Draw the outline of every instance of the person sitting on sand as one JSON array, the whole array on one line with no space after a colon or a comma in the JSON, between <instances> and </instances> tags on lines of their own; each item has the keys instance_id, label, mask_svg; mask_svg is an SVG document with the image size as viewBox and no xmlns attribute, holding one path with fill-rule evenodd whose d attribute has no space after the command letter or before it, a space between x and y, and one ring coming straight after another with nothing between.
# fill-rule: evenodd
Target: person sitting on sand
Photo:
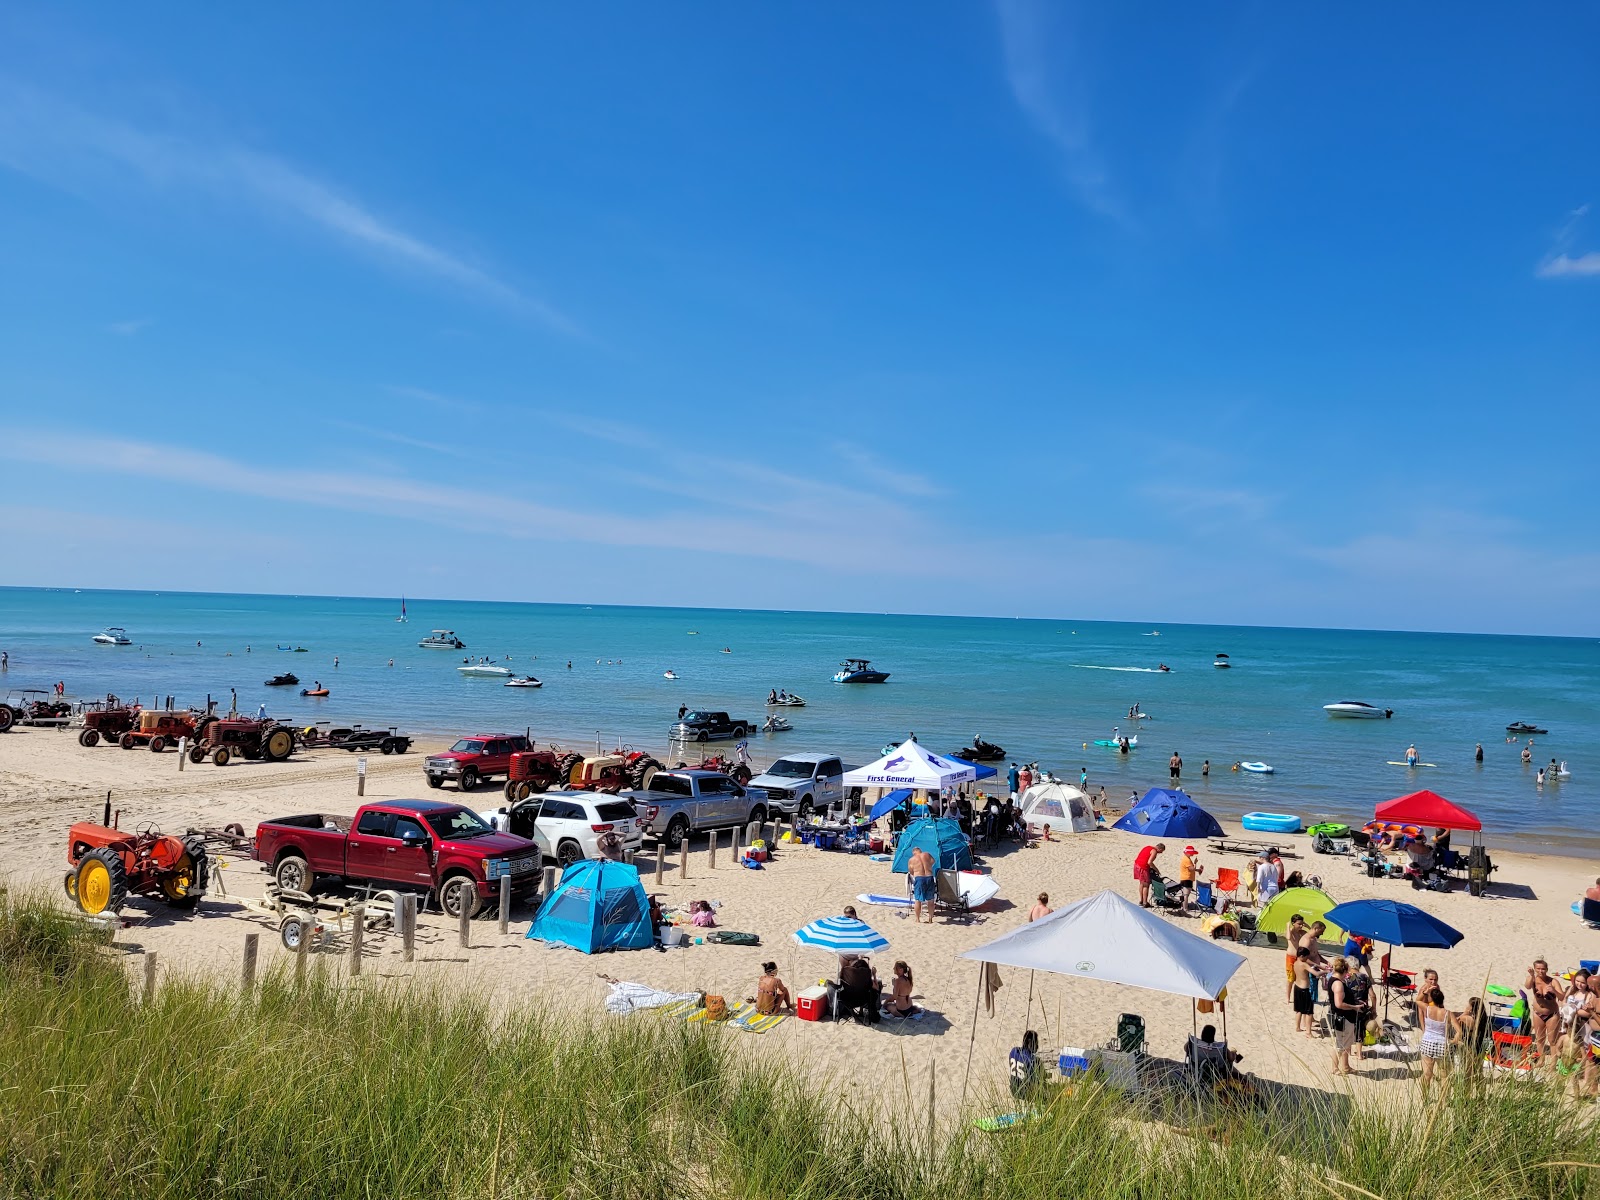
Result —
<instances>
[{"instance_id":1,"label":"person sitting on sand","mask_svg":"<svg viewBox=\"0 0 1600 1200\"><path fill-rule=\"evenodd\" d=\"M903 1018L913 1016L920 1010L912 1003L913 977L909 965L903 960L898 960L894 963L890 998L888 1002L889 1010L895 1015Z\"/></svg>"},{"instance_id":2,"label":"person sitting on sand","mask_svg":"<svg viewBox=\"0 0 1600 1200\"><path fill-rule=\"evenodd\" d=\"M1031 923L1051 914L1054 910L1050 907L1048 893L1043 891L1038 894L1036 903L1029 912L1027 920Z\"/></svg>"},{"instance_id":3,"label":"person sitting on sand","mask_svg":"<svg viewBox=\"0 0 1600 1200\"><path fill-rule=\"evenodd\" d=\"M792 998L789 991L778 975L776 962L767 962L762 965L763 974L758 981L755 1003L758 1014L764 1016L779 1011L793 1012Z\"/></svg>"},{"instance_id":4,"label":"person sitting on sand","mask_svg":"<svg viewBox=\"0 0 1600 1200\"><path fill-rule=\"evenodd\" d=\"M1020 1045L1011 1049L1008 1058L1009 1087L1014 1096L1023 1100L1033 1099L1045 1085L1043 1069L1038 1059L1039 1036L1035 1030L1026 1030Z\"/></svg>"},{"instance_id":5,"label":"person sitting on sand","mask_svg":"<svg viewBox=\"0 0 1600 1200\"><path fill-rule=\"evenodd\" d=\"M714 910L708 901L702 899L690 901L691 923L697 927L710 928L716 926Z\"/></svg>"}]
</instances>

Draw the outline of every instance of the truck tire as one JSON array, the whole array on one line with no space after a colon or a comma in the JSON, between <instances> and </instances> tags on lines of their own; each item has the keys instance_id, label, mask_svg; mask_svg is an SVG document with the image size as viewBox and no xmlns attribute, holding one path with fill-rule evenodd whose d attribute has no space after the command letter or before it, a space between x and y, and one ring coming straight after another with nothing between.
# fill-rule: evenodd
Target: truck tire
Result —
<instances>
[{"instance_id":1,"label":"truck tire","mask_svg":"<svg viewBox=\"0 0 1600 1200\"><path fill-rule=\"evenodd\" d=\"M802 798L797 810L798 817L802 820L808 819L814 810L814 804L813 797L808 794Z\"/></svg>"},{"instance_id":2,"label":"truck tire","mask_svg":"<svg viewBox=\"0 0 1600 1200\"><path fill-rule=\"evenodd\" d=\"M765 823L768 816L768 810L766 806L761 804L757 804L751 808L748 820L750 823L761 824Z\"/></svg>"},{"instance_id":3,"label":"truck tire","mask_svg":"<svg viewBox=\"0 0 1600 1200\"><path fill-rule=\"evenodd\" d=\"M471 792L476 788L479 780L477 770L469 766L462 769L459 778L458 787L461 792Z\"/></svg>"},{"instance_id":4,"label":"truck tire","mask_svg":"<svg viewBox=\"0 0 1600 1200\"><path fill-rule=\"evenodd\" d=\"M17 718L16 711L6 704L0 702L0 733L11 729Z\"/></svg>"},{"instance_id":5,"label":"truck tire","mask_svg":"<svg viewBox=\"0 0 1600 1200\"><path fill-rule=\"evenodd\" d=\"M80 745L87 747L92 747L98 744L100 737L99 733L95 729L89 728L80 732L79 739Z\"/></svg>"},{"instance_id":6,"label":"truck tire","mask_svg":"<svg viewBox=\"0 0 1600 1200\"><path fill-rule=\"evenodd\" d=\"M709 732L705 730L701 730L697 735L695 740L701 743L705 743L709 741Z\"/></svg>"},{"instance_id":7,"label":"truck tire","mask_svg":"<svg viewBox=\"0 0 1600 1200\"><path fill-rule=\"evenodd\" d=\"M442 788L444 781L442 777L429 774L426 778L428 786L435 789Z\"/></svg>"},{"instance_id":8,"label":"truck tire","mask_svg":"<svg viewBox=\"0 0 1600 1200\"><path fill-rule=\"evenodd\" d=\"M736 739L744 739L747 735L747 727L741 724L733 727L732 736Z\"/></svg>"},{"instance_id":9,"label":"truck tire","mask_svg":"<svg viewBox=\"0 0 1600 1200\"><path fill-rule=\"evenodd\" d=\"M148 746L149 750L154 753L162 753L166 747L166 740L164 736L160 735L151 736Z\"/></svg>"},{"instance_id":10,"label":"truck tire","mask_svg":"<svg viewBox=\"0 0 1600 1200\"><path fill-rule=\"evenodd\" d=\"M315 876L307 860L296 854L289 854L280 859L274 869L274 878L280 890L310 893L315 883Z\"/></svg>"},{"instance_id":11,"label":"truck tire","mask_svg":"<svg viewBox=\"0 0 1600 1200\"><path fill-rule=\"evenodd\" d=\"M439 900L441 907L448 916L459 920L464 905L469 919L476 915L481 905L475 882L469 875L458 875L449 876L441 885L439 891Z\"/></svg>"},{"instance_id":12,"label":"truck tire","mask_svg":"<svg viewBox=\"0 0 1600 1200\"><path fill-rule=\"evenodd\" d=\"M670 820L664 832L664 840L668 850L677 851L691 834L689 819L679 814Z\"/></svg>"}]
</instances>

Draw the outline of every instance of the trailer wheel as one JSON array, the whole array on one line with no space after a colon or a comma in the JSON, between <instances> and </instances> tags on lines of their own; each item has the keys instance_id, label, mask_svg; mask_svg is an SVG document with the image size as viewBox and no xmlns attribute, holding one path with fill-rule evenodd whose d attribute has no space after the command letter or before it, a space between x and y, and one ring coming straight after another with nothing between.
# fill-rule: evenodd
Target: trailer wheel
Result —
<instances>
[{"instance_id":1,"label":"trailer wheel","mask_svg":"<svg viewBox=\"0 0 1600 1200\"><path fill-rule=\"evenodd\" d=\"M391 755L394 751L394 745L391 740L386 739L381 743L380 750L383 755Z\"/></svg>"},{"instance_id":2,"label":"trailer wheel","mask_svg":"<svg viewBox=\"0 0 1600 1200\"><path fill-rule=\"evenodd\" d=\"M481 904L475 882L469 875L455 875L446 880L440 889L439 898L441 906L448 916L459 919L464 908L469 919L477 913Z\"/></svg>"},{"instance_id":3,"label":"trailer wheel","mask_svg":"<svg viewBox=\"0 0 1600 1200\"><path fill-rule=\"evenodd\" d=\"M287 855L280 860L274 869L274 877L281 891L288 891L310 893L315 880L314 874L307 860L297 855Z\"/></svg>"},{"instance_id":4,"label":"trailer wheel","mask_svg":"<svg viewBox=\"0 0 1600 1200\"><path fill-rule=\"evenodd\" d=\"M311 937L314 927L314 923L296 915L287 915L281 920L279 928L280 942L287 951L298 953L303 939Z\"/></svg>"},{"instance_id":5,"label":"trailer wheel","mask_svg":"<svg viewBox=\"0 0 1600 1200\"><path fill-rule=\"evenodd\" d=\"M13 725L16 719L16 712L8 705L0 702L0 732L8 731Z\"/></svg>"},{"instance_id":6,"label":"trailer wheel","mask_svg":"<svg viewBox=\"0 0 1600 1200\"><path fill-rule=\"evenodd\" d=\"M148 744L150 751L156 753L160 753L166 748L166 741L164 737L160 735L155 735L150 740Z\"/></svg>"},{"instance_id":7,"label":"trailer wheel","mask_svg":"<svg viewBox=\"0 0 1600 1200\"><path fill-rule=\"evenodd\" d=\"M127 879L125 867L119 852L109 847L97 847L84 856L76 870L75 899L81 911L93 916L108 911L119 912L127 900Z\"/></svg>"},{"instance_id":8,"label":"trailer wheel","mask_svg":"<svg viewBox=\"0 0 1600 1200\"><path fill-rule=\"evenodd\" d=\"M232 757L228 748L224 747L218 747L212 754L212 760L214 764L219 767L226 766Z\"/></svg>"}]
</instances>

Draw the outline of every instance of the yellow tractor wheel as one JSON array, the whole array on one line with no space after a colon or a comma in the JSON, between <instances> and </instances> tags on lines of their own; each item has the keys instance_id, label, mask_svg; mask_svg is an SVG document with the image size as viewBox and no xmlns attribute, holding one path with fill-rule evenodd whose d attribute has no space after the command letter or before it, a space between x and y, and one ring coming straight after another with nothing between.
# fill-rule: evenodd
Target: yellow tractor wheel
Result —
<instances>
[{"instance_id":1,"label":"yellow tractor wheel","mask_svg":"<svg viewBox=\"0 0 1600 1200\"><path fill-rule=\"evenodd\" d=\"M121 855L113 849L102 847L91 851L80 861L76 874L75 899L80 909L90 915L120 911L126 901L128 895L126 872Z\"/></svg>"},{"instance_id":2,"label":"yellow tractor wheel","mask_svg":"<svg viewBox=\"0 0 1600 1200\"><path fill-rule=\"evenodd\" d=\"M65 874L63 881L64 888L68 897L76 903L77 897L77 873L75 869L69 869Z\"/></svg>"}]
</instances>

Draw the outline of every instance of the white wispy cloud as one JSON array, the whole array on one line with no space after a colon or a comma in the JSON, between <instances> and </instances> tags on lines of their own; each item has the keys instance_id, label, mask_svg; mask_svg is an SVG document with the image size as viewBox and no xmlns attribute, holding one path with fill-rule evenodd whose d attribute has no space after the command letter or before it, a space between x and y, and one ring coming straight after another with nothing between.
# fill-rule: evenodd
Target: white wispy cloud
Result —
<instances>
[{"instance_id":1,"label":"white wispy cloud","mask_svg":"<svg viewBox=\"0 0 1600 1200\"><path fill-rule=\"evenodd\" d=\"M1591 206L1586 203L1570 212L1555 237L1551 250L1537 266L1535 273L1538 278L1580 277L1600 276L1600 252L1571 253Z\"/></svg>"},{"instance_id":2,"label":"white wispy cloud","mask_svg":"<svg viewBox=\"0 0 1600 1200\"><path fill-rule=\"evenodd\" d=\"M1017 103L1035 129L1055 147L1063 175L1085 208L1122 225L1133 223L1116 192L1108 169L1094 143L1083 72L1069 37L1058 34L1052 23L1063 16L1064 7L1035 0L996 0L1006 79Z\"/></svg>"},{"instance_id":3,"label":"white wispy cloud","mask_svg":"<svg viewBox=\"0 0 1600 1200\"><path fill-rule=\"evenodd\" d=\"M877 455L859 446L848 443L836 443L833 450L846 464L855 469L863 480L878 483L902 495L925 498L942 494L945 490L924 475L885 462Z\"/></svg>"},{"instance_id":4,"label":"white wispy cloud","mask_svg":"<svg viewBox=\"0 0 1600 1200\"><path fill-rule=\"evenodd\" d=\"M99 115L29 87L0 79L0 164L39 180L80 193L124 185L130 173L149 188L198 190L254 205L273 216L302 222L341 244L396 267L442 280L478 297L524 314L565 335L585 336L569 317L489 270L396 225L348 192L278 157L224 140L145 130L125 121Z\"/></svg>"}]
</instances>

